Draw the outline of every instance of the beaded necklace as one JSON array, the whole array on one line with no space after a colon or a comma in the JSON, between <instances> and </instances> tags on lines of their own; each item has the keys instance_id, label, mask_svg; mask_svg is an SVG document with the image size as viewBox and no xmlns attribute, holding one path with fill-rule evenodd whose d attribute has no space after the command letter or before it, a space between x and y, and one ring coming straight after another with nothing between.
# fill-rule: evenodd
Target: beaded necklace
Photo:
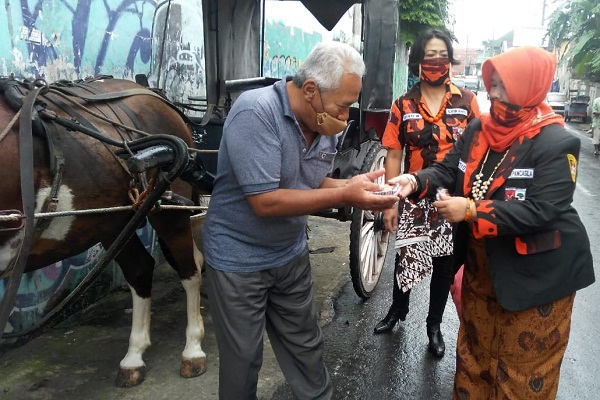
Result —
<instances>
[{"instance_id":1,"label":"beaded necklace","mask_svg":"<svg viewBox=\"0 0 600 400\"><path fill-rule=\"evenodd\" d=\"M444 113L447 105L447 101L445 101L438 112L435 117L431 117L427 115L423 107L419 103L418 106L419 112L420 114L423 118L424 119L430 123L434 123L440 120Z\"/></svg>"},{"instance_id":2,"label":"beaded necklace","mask_svg":"<svg viewBox=\"0 0 600 400\"><path fill-rule=\"evenodd\" d=\"M484 167L486 163L490 152L490 148L488 148L484 159L481 166L479 173L475 175L475 180L473 184L471 192L472 194L472 198L477 201L483 199L489 187L493 181L493 177L496 171L501 164L504 160L508 152L507 149L498 164L494 168L488 179L484 182L482 182L483 172Z\"/></svg>"}]
</instances>

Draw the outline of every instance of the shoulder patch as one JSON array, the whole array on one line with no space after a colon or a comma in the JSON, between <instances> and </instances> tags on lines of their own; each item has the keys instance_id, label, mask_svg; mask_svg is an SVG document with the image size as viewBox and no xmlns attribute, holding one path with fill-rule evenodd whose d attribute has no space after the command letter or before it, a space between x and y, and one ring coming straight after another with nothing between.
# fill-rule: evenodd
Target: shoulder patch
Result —
<instances>
[{"instance_id":1,"label":"shoulder patch","mask_svg":"<svg viewBox=\"0 0 600 400\"><path fill-rule=\"evenodd\" d=\"M571 177L572 181L574 182L576 181L577 171L577 160L575 156L571 154L567 154L567 156Z\"/></svg>"}]
</instances>

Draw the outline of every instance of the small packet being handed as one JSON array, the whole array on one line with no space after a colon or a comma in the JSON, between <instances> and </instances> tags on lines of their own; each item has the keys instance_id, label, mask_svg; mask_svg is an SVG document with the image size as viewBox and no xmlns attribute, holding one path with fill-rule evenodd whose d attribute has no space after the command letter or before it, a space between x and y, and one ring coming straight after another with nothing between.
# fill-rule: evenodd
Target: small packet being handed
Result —
<instances>
[{"instance_id":1,"label":"small packet being handed","mask_svg":"<svg viewBox=\"0 0 600 400\"><path fill-rule=\"evenodd\" d=\"M447 189L442 187L439 187L437 190L436 196L436 200L439 201L441 200L440 196L442 195L440 194L449 195L449 193Z\"/></svg>"},{"instance_id":2,"label":"small packet being handed","mask_svg":"<svg viewBox=\"0 0 600 400\"><path fill-rule=\"evenodd\" d=\"M400 186L399 184L391 185L386 184L382 187L384 187L384 189L380 191L372 192L373 194L380 195L398 195L398 194L400 190Z\"/></svg>"}]
</instances>

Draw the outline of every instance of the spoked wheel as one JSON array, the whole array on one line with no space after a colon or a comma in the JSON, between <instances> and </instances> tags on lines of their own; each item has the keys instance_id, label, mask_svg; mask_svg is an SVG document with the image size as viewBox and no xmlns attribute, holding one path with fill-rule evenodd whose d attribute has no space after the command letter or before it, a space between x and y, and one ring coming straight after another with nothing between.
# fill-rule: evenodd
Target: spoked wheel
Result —
<instances>
[{"instance_id":1,"label":"spoked wheel","mask_svg":"<svg viewBox=\"0 0 600 400\"><path fill-rule=\"evenodd\" d=\"M385 260L388 247L389 233L385 229L381 212L376 214L371 211L354 208L352 218L350 240L350 271L354 289L358 296L365 299L370 297L378 282ZM369 150L363 163L360 173L373 171L384 167L387 150L383 149L377 141ZM381 184L386 183L383 175L375 181Z\"/></svg>"}]
</instances>

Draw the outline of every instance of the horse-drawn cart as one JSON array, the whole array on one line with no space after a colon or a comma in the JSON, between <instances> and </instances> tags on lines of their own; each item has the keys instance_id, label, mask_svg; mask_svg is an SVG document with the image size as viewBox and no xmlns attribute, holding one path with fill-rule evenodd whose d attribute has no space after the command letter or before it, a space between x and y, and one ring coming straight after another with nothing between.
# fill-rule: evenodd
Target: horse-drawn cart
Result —
<instances>
[{"instance_id":1,"label":"horse-drawn cart","mask_svg":"<svg viewBox=\"0 0 600 400\"><path fill-rule=\"evenodd\" d=\"M76 295L78 286L90 281L110 257L117 260L134 297L130 350L122 361L117 380L119 387L139 384L144 378L143 352L149 344L150 296L154 258L146 252L136 229L147 220L152 225L165 258L177 272L188 297L186 348L182 354L181 376L192 377L204 372L206 358L200 344L204 330L199 308L202 256L193 243L189 207L177 204L190 196L189 184L178 179L189 173L195 176L193 181L208 189L217 166L217 153L227 112L241 91L283 78L264 76L262 67L265 56L264 14L265 0L165 0L149 13L144 0L129 7L114 7L116 0L96 1L106 8L106 28L103 40L95 46L85 46L87 40L94 42L93 25L99 14L86 7L73 9L57 0L61 7L45 9L46 20L71 28L72 41L61 41L58 35L53 43L34 25L42 12L21 7L18 13L4 15L8 23L0 25L12 35L16 19L22 19L21 42L12 41L11 54L28 53L8 67L33 79L28 81L10 78L0 80L0 117L4 123L0 132L2 183L0 238L0 277L12 276L0 286L0 330L13 314L30 311L35 317L8 333L12 337L24 336L61 312L61 307ZM332 176L345 179L383 166L386 153L380 142L391 101L398 20L396 0L339 1L301 0L323 26L330 30L351 6L360 17L359 40L367 68L359 104L351 109L348 127L341 133ZM319 215L350 222L350 272L357 295L368 299L377 284L388 248L388 237L379 216L369 211L347 208L322 211ZM22 280L32 283L35 298L30 304L13 306L21 275L41 271L54 262L57 269L70 267L60 261L75 256L99 241L107 250L100 263L75 283L70 275L61 278L58 292L42 298L36 276ZM130 79L104 79L107 53L118 59L123 52L107 50L112 45L126 42L131 46L124 60L122 74L156 90L148 90L132 83ZM203 171L190 171L189 151L205 151L196 156L195 164L202 162ZM62 64L59 45L66 43L73 65ZM84 57L91 48L99 49L91 69ZM147 150L136 143L154 141L162 135L162 141ZM73 24L62 23L65 9L73 11ZM54 219L53 211L73 213L63 219ZM19 72L21 59L29 59L33 64ZM150 73L142 73L135 63L149 64ZM8 93L18 93L16 108L9 100ZM96 78L78 79L93 69ZM188 18L195 13L201 14L193 25ZM48 270L48 281L53 281L55 270ZM117 208L110 216L99 210ZM191 26L194 37L183 35ZM149 208L163 208L150 215ZM174 191L162 196L169 185ZM114 41L119 36L133 40ZM82 18L88 23L80 30ZM143 212L132 211L137 204ZM146 159L159 164L146 165ZM119 250L112 244L121 242Z\"/></svg>"},{"instance_id":2,"label":"horse-drawn cart","mask_svg":"<svg viewBox=\"0 0 600 400\"><path fill-rule=\"evenodd\" d=\"M15 26L23 26L19 40L11 40L10 54L0 48L0 55L12 54L16 59L4 69L18 76L27 76L34 79L43 76L49 82L73 79L86 76L91 72L97 75L111 73L133 79L162 91L194 121L195 141L199 150L212 150L199 156L207 171L204 181L208 184L216 169L217 154L223 125L228 110L241 91L260 85L271 84L282 76L265 76L268 45L265 38L265 6L278 1L232 0L169 0L153 3L156 8L117 8L117 0L92 2L106 7L105 36L93 34L93 28L103 23L102 14L86 9L78 9L72 24L65 22L67 6L56 0L56 7L45 7L43 21L55 21L57 26L72 27L63 31L63 40L47 40L52 29L35 16L43 15L23 7L16 12L0 16L8 22L2 25L7 34L17 31ZM346 178L383 166L385 154L380 142L392 96L398 13L396 0L333 1L303 0L305 6L325 28L331 30L342 17L347 17L349 8L354 10L355 39L353 43L363 51L367 71L359 104L352 108L349 124L339 138L338 154L335 159L333 177ZM56 261L38 275L27 276L29 286L18 295L22 302L12 311L13 336L25 332L50 313L56 313L53 307L78 284L98 256L98 246L93 247L75 263ZM378 216L368 211L345 208L323 211L318 215L351 222L350 271L357 294L367 299L376 287L387 251L388 237ZM39 282L51 287L62 287L60 295L42 295ZM0 286L0 299L5 292L7 285L3 279ZM293 73L293 63L278 70ZM317 33L311 39L313 44L323 39ZM273 56L270 60L270 72L276 70ZM70 270L78 275L64 274L62 270ZM72 60L73 64L62 64L65 59ZM154 241L154 237L144 237L147 242ZM142 29L132 23L138 19ZM19 63L23 59L29 59L30 63ZM3 135L11 128L3 127ZM302 62L302 53L295 62ZM85 30L74 28L85 26Z\"/></svg>"},{"instance_id":3,"label":"horse-drawn cart","mask_svg":"<svg viewBox=\"0 0 600 400\"><path fill-rule=\"evenodd\" d=\"M303 4L325 28L331 30L351 6L361 15L361 47L367 69L359 104L351 109L348 127L339 136L338 153L334 161L333 178L350 178L358 174L383 167L386 153L381 146L381 139L392 99L393 74L398 26L398 8L395 0L334 1L302 0ZM204 21L208 26L216 18L219 29L215 31L205 29L206 69L206 98L194 96L189 100L200 101L180 105L191 110L203 103L211 114L196 118L200 126L196 131L202 139L199 145L200 149L217 150L228 109L242 91L261 86L272 84L276 79L269 77L256 77L257 72L263 72L264 52L266 40L264 34L264 18L259 22L255 1L208 1ZM351 220L350 233L350 271L355 291L362 298L370 297L378 282L388 249L389 234L385 232L381 215L367 210L344 208L321 211L318 215L345 221ZM201 155L201 159L210 173L215 173L217 154L210 153ZM265 4L264 0L261 5L263 15Z\"/></svg>"}]
</instances>

